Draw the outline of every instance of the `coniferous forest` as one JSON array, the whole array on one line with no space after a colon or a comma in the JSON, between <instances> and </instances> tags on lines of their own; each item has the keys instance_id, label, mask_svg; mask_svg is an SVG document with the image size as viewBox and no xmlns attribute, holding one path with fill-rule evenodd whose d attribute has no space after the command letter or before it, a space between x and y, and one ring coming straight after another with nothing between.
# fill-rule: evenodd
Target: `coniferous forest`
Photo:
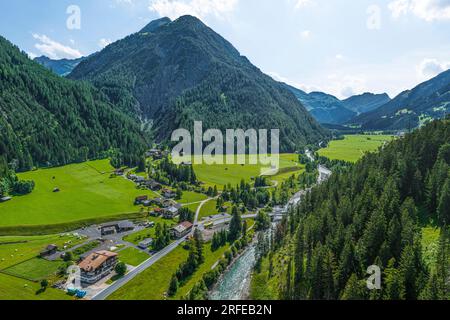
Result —
<instances>
[{"instance_id":1,"label":"coniferous forest","mask_svg":"<svg viewBox=\"0 0 450 320\"><path fill-rule=\"evenodd\" d=\"M137 122L119 111L105 96L89 84L67 80L54 74L30 59L4 38L0 37L0 153L10 168L17 171L28 170L36 166L54 166L109 156L113 156L126 164L136 164L140 159L145 149L146 141Z\"/></svg>"},{"instance_id":2,"label":"coniferous forest","mask_svg":"<svg viewBox=\"0 0 450 320\"><path fill-rule=\"evenodd\" d=\"M288 248L289 255L283 275L280 280L280 299L448 299L450 293L448 280L449 272L449 237L448 226L450 219L450 119L441 121L436 121L409 135L384 147L379 153L367 154L363 159L343 173L332 176L329 181L313 189L277 228L273 241L273 252L267 256L271 261L279 250ZM439 247L431 260L425 259L422 249L422 233L420 229L425 226L434 226L440 229ZM382 271L382 289L370 291L366 288L367 268L373 265L379 266Z\"/></svg>"}]
</instances>

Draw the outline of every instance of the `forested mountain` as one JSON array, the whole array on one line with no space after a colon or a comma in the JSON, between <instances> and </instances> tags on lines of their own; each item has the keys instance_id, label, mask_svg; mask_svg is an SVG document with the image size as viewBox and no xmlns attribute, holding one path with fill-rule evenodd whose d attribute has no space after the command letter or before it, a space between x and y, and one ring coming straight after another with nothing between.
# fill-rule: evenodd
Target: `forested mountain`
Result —
<instances>
[{"instance_id":1,"label":"forested mountain","mask_svg":"<svg viewBox=\"0 0 450 320\"><path fill-rule=\"evenodd\" d=\"M228 42L196 18L189 16L183 16L173 22L167 18L154 21L140 31L108 46L100 52L88 58L77 66L69 76L70 78L89 81L99 88L126 111L141 118L151 125L151 129L157 140L163 141L169 139L172 131L179 128L192 129L194 120L203 121L204 128L216 128L222 130L230 128L280 129L281 151L295 151L305 144L317 142L326 138L328 134L308 113L291 92L255 67Z\"/></svg>"},{"instance_id":2,"label":"forested mountain","mask_svg":"<svg viewBox=\"0 0 450 320\"><path fill-rule=\"evenodd\" d=\"M377 130L394 129L408 129L417 127L426 120L445 117L450 109L450 70L442 73L436 77L419 85L413 89L403 92L386 104L371 112L361 115L350 121L350 124L361 125L363 129L373 129Z\"/></svg>"},{"instance_id":3,"label":"forested mountain","mask_svg":"<svg viewBox=\"0 0 450 320\"><path fill-rule=\"evenodd\" d=\"M374 110L389 102L391 99L386 93L382 94L364 93L365 94L353 96L343 100L343 102L346 108L355 112L359 115L360 114L369 112Z\"/></svg>"},{"instance_id":4,"label":"forested mountain","mask_svg":"<svg viewBox=\"0 0 450 320\"><path fill-rule=\"evenodd\" d=\"M146 142L136 122L117 109L105 95L87 83L79 83L59 77L35 62L4 38L0 37L0 155L6 163L12 164L9 169L22 170L30 169L34 166L55 166L102 156L112 152L124 162L132 164L139 161L145 149Z\"/></svg>"},{"instance_id":5,"label":"forested mountain","mask_svg":"<svg viewBox=\"0 0 450 320\"><path fill-rule=\"evenodd\" d=\"M275 264L280 250L284 267L280 279L280 298L295 299L450 299L450 247L448 227L450 220L450 117L446 120L435 121L405 137L388 144L377 153L367 154L359 162L340 173L334 174L327 182L315 187L277 228L273 241L274 251L267 257ZM422 229L425 225L441 228L441 237L433 252L423 252L423 240ZM382 271L382 281L381 290L370 291L366 288L367 268L372 265L378 265ZM269 272L268 282L275 271Z\"/></svg>"},{"instance_id":6,"label":"forested mountain","mask_svg":"<svg viewBox=\"0 0 450 320\"><path fill-rule=\"evenodd\" d=\"M85 57L82 57L78 59L66 59L54 60L49 58L45 56L41 56L34 59L34 61L35 61L57 74L61 76L65 76L69 74L79 63L85 59Z\"/></svg>"},{"instance_id":7,"label":"forested mountain","mask_svg":"<svg viewBox=\"0 0 450 320\"><path fill-rule=\"evenodd\" d=\"M286 88L288 88L307 109L317 121L323 124L342 124L348 121L358 114L357 113L347 108L343 102L334 96L320 92L315 92L307 93L301 90L286 84Z\"/></svg>"}]
</instances>

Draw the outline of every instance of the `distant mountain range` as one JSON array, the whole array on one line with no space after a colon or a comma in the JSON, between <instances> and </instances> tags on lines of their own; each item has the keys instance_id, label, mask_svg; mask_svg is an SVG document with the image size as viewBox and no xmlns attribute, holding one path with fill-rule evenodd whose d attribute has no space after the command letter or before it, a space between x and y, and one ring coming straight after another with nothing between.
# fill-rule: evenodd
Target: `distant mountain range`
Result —
<instances>
[{"instance_id":1,"label":"distant mountain range","mask_svg":"<svg viewBox=\"0 0 450 320\"><path fill-rule=\"evenodd\" d=\"M351 110L355 112L359 115L360 114L366 113L374 110L389 102L391 99L388 94L384 93L382 94L364 93L364 94L352 96L342 101L347 109Z\"/></svg>"},{"instance_id":2,"label":"distant mountain range","mask_svg":"<svg viewBox=\"0 0 450 320\"><path fill-rule=\"evenodd\" d=\"M321 92L308 93L287 84L275 82L255 67L228 42L196 18L185 16L172 22L168 17L153 21L140 31L110 45L102 51L87 58L55 60L42 56L35 60L60 75L89 81L102 90L114 104L134 117L147 123L157 140L167 140L170 131L178 126L191 128L193 120L203 120L207 127L225 128L227 123L246 128L252 126L256 128L282 126L283 150L294 150L300 145L319 141L329 133L308 116L306 109L316 121L329 127L346 125L367 130L390 130L414 128L431 119L443 117L449 108L448 88L450 76L445 72L437 77L401 94L392 100L386 93L380 94L366 93L341 100L332 95ZM253 117L265 113L269 118ZM298 102L289 95L287 91L293 93Z\"/></svg>"},{"instance_id":3,"label":"distant mountain range","mask_svg":"<svg viewBox=\"0 0 450 320\"><path fill-rule=\"evenodd\" d=\"M281 151L294 151L309 143L316 143L329 137L329 132L319 125L290 91L284 86L263 73L243 56L227 41L193 16L184 16L174 21L164 18L152 22L140 31L112 44L81 62L68 77L75 80L88 80L103 92L117 105L122 106L124 111L146 122L157 141L165 141L169 139L172 131L178 128L192 129L194 120L203 121L204 128L216 128L222 130L230 128L280 129Z\"/></svg>"},{"instance_id":4,"label":"distant mountain range","mask_svg":"<svg viewBox=\"0 0 450 320\"><path fill-rule=\"evenodd\" d=\"M442 118L450 111L450 70L440 74L434 78L421 84L410 90L405 91L401 93L391 101L372 111L361 115L349 121L349 124L359 126L363 129L372 130L386 130L413 129L432 119Z\"/></svg>"},{"instance_id":5,"label":"distant mountain range","mask_svg":"<svg viewBox=\"0 0 450 320\"><path fill-rule=\"evenodd\" d=\"M358 96L354 96L342 101L332 95L320 92L315 92L307 93L295 87L285 84L286 88L293 92L298 99L314 117L319 122L323 124L343 124L349 121L359 114L373 110L391 100L387 94L377 94L367 93Z\"/></svg>"},{"instance_id":6,"label":"distant mountain range","mask_svg":"<svg viewBox=\"0 0 450 320\"><path fill-rule=\"evenodd\" d=\"M65 59L57 60L51 59L45 56L41 56L34 59L34 61L35 61L44 66L55 73L61 76L65 76L69 74L78 64L86 58L82 57L78 59Z\"/></svg>"}]
</instances>

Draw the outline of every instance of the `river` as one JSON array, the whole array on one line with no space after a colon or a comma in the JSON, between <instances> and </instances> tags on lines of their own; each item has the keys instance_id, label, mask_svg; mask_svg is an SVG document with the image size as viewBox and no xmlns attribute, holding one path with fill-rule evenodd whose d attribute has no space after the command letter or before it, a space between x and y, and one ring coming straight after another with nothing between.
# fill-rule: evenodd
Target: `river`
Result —
<instances>
[{"instance_id":1,"label":"river","mask_svg":"<svg viewBox=\"0 0 450 320\"><path fill-rule=\"evenodd\" d=\"M255 262L255 244L252 244L234 263L226 273L221 278L215 288L209 295L210 300L244 300L248 298L250 289L251 275Z\"/></svg>"}]
</instances>

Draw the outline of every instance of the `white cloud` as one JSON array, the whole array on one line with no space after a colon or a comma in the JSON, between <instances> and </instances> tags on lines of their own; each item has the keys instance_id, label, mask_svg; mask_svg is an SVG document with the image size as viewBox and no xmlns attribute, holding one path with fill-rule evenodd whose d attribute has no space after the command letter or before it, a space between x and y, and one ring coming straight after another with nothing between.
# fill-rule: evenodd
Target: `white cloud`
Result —
<instances>
[{"instance_id":1,"label":"white cloud","mask_svg":"<svg viewBox=\"0 0 450 320\"><path fill-rule=\"evenodd\" d=\"M413 14L419 18L429 22L437 20L445 20L450 19L450 0L394 0L389 3L388 7L391 11L393 17L398 18L409 13Z\"/></svg>"},{"instance_id":2,"label":"white cloud","mask_svg":"<svg viewBox=\"0 0 450 320\"><path fill-rule=\"evenodd\" d=\"M343 60L345 58L344 55L343 55L339 53L340 54L336 54L335 58L338 60Z\"/></svg>"},{"instance_id":3,"label":"white cloud","mask_svg":"<svg viewBox=\"0 0 450 320\"><path fill-rule=\"evenodd\" d=\"M303 30L300 34L300 35L302 39L306 39L310 38L311 34L311 31L309 30Z\"/></svg>"},{"instance_id":4,"label":"white cloud","mask_svg":"<svg viewBox=\"0 0 450 320\"><path fill-rule=\"evenodd\" d=\"M26 52L29 58L33 60L34 59L38 56L34 53L32 52Z\"/></svg>"},{"instance_id":5,"label":"white cloud","mask_svg":"<svg viewBox=\"0 0 450 320\"><path fill-rule=\"evenodd\" d=\"M450 69L450 62L442 62L435 59L426 58L421 62L417 68L418 75L420 79L425 80L426 80L430 79L447 70Z\"/></svg>"},{"instance_id":6,"label":"white cloud","mask_svg":"<svg viewBox=\"0 0 450 320\"><path fill-rule=\"evenodd\" d=\"M73 59L82 57L82 53L76 49L66 46L51 39L47 35L33 34L34 38L41 42L35 44L35 48L37 49L45 55L52 59L62 59L64 58Z\"/></svg>"},{"instance_id":7,"label":"white cloud","mask_svg":"<svg viewBox=\"0 0 450 320\"><path fill-rule=\"evenodd\" d=\"M150 11L157 12L162 17L168 17L172 19L175 19L183 15L192 15L198 18L203 19L208 16L213 15L218 18L224 18L224 15L231 13L235 8L239 0L151 0L149 8Z\"/></svg>"},{"instance_id":8,"label":"white cloud","mask_svg":"<svg viewBox=\"0 0 450 320\"><path fill-rule=\"evenodd\" d=\"M100 39L98 43L99 47L103 49L104 48L113 42L109 39L101 38L103 39Z\"/></svg>"},{"instance_id":9,"label":"white cloud","mask_svg":"<svg viewBox=\"0 0 450 320\"><path fill-rule=\"evenodd\" d=\"M312 0L296 0L295 9L300 9L308 6L312 4L313 3Z\"/></svg>"}]
</instances>

